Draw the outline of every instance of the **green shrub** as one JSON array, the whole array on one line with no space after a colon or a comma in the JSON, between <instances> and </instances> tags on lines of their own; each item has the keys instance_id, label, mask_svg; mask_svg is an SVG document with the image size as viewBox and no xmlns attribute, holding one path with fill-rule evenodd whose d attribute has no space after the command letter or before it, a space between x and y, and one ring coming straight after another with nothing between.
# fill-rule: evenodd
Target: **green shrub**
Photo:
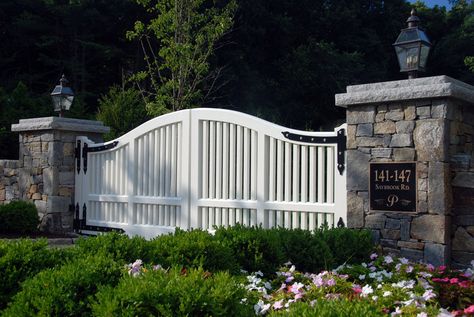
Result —
<instances>
[{"instance_id":1,"label":"green shrub","mask_svg":"<svg viewBox=\"0 0 474 317\"><path fill-rule=\"evenodd\" d=\"M22 201L13 201L9 203L4 205L0 205L0 232L7 233L30 233L36 231L39 224L38 212L34 204L28 202Z\"/></svg>"},{"instance_id":2,"label":"green shrub","mask_svg":"<svg viewBox=\"0 0 474 317\"><path fill-rule=\"evenodd\" d=\"M277 229L282 241L282 246L287 260L294 264L298 270L305 272L319 272L324 269L331 269L334 265L334 261L333 250L318 236L309 231L298 229L290 230L281 228Z\"/></svg>"},{"instance_id":3,"label":"green shrub","mask_svg":"<svg viewBox=\"0 0 474 317\"><path fill-rule=\"evenodd\" d=\"M48 249L46 240L34 241L26 240L8 241L0 241L0 279L1 283L0 292L0 310L6 307L12 296L16 294L20 288L20 284L25 280L35 275L39 272L47 268L51 268L63 263L68 257L67 251L60 249Z\"/></svg>"},{"instance_id":4,"label":"green shrub","mask_svg":"<svg viewBox=\"0 0 474 317\"><path fill-rule=\"evenodd\" d=\"M122 273L123 268L110 258L103 255L98 255L94 256L88 256L66 264L57 268L44 270L32 278L25 281L22 285L22 290L13 297L13 300L7 309L3 312L3 316L73 316L90 315L90 301L99 288L106 285L116 285Z\"/></svg>"},{"instance_id":5,"label":"green shrub","mask_svg":"<svg viewBox=\"0 0 474 317\"><path fill-rule=\"evenodd\" d=\"M261 271L265 274L272 274L284 263L289 260L285 255L279 232L275 229L263 229L260 227L245 227L239 224L233 227L224 228L224 227L217 228L214 238L231 248L234 255L234 259L239 265L243 269L249 272Z\"/></svg>"},{"instance_id":6,"label":"green shrub","mask_svg":"<svg viewBox=\"0 0 474 317\"><path fill-rule=\"evenodd\" d=\"M269 316L280 316L311 317L315 316L322 317L344 317L348 316L355 317L377 317L384 315L374 302L367 300L319 300L312 303L298 303L292 304L289 311L284 311L272 312Z\"/></svg>"},{"instance_id":7,"label":"green shrub","mask_svg":"<svg viewBox=\"0 0 474 317\"><path fill-rule=\"evenodd\" d=\"M108 287L102 289L96 296L96 300L92 305L93 316L249 316L253 315L253 308L249 305L241 304L241 300L245 297L246 292L237 280L226 273L219 273L212 275L200 269L192 269L183 274L180 267L176 267L167 272L161 270L155 271L149 271L138 277L125 276L116 288Z\"/></svg>"},{"instance_id":8,"label":"green shrub","mask_svg":"<svg viewBox=\"0 0 474 317\"><path fill-rule=\"evenodd\" d=\"M142 259L143 261L148 262L152 260L148 256L150 246L148 241L140 237L136 237L130 238L126 235L117 233L108 233L94 237L82 238L76 241L76 246L73 252L79 257L85 254L93 255L96 254L104 254L118 262L123 263L129 263L134 261L137 259Z\"/></svg>"},{"instance_id":9,"label":"green shrub","mask_svg":"<svg viewBox=\"0 0 474 317\"><path fill-rule=\"evenodd\" d=\"M338 266L344 263L360 263L366 261L374 248L370 231L366 230L360 230L344 228L335 228L331 229L323 228L316 231L315 236L326 243L332 252L335 266Z\"/></svg>"},{"instance_id":10,"label":"green shrub","mask_svg":"<svg viewBox=\"0 0 474 317\"><path fill-rule=\"evenodd\" d=\"M206 231L200 230L184 231L179 229L172 235L163 235L150 242L150 252L148 257L151 258L153 263L159 264L165 267L178 266L189 268L195 268L202 267L206 270L213 272L224 270L234 272L238 271L239 267L230 248L217 238L213 236Z\"/></svg>"}]
</instances>

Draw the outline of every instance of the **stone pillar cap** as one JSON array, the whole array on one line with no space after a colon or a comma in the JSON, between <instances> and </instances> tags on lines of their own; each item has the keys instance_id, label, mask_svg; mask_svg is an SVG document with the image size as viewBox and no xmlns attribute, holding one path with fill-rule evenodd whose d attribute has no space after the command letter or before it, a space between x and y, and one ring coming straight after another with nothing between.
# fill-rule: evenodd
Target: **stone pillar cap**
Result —
<instances>
[{"instance_id":1,"label":"stone pillar cap","mask_svg":"<svg viewBox=\"0 0 474 317\"><path fill-rule=\"evenodd\" d=\"M19 124L12 124L11 131L16 132L28 131L47 130L52 130L73 131L78 132L101 133L106 133L110 131L110 128L104 125L102 122L98 121L78 119L59 117L44 117L40 118L20 119Z\"/></svg>"},{"instance_id":2,"label":"stone pillar cap","mask_svg":"<svg viewBox=\"0 0 474 317\"><path fill-rule=\"evenodd\" d=\"M376 83L350 86L347 86L345 93L335 95L335 102L336 106L345 107L353 105L357 105L388 102L440 98L449 97L464 101L473 104L474 102L474 86L465 83L447 76L438 76Z\"/></svg>"}]
</instances>

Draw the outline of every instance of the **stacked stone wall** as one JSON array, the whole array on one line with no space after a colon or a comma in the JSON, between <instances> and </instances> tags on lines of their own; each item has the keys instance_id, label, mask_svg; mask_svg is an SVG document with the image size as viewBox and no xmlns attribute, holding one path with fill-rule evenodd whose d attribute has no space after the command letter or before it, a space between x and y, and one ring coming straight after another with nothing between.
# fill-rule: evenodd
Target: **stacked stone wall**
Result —
<instances>
[{"instance_id":1,"label":"stacked stone wall","mask_svg":"<svg viewBox=\"0 0 474 317\"><path fill-rule=\"evenodd\" d=\"M467 266L474 258L474 163L473 143L474 125L474 87L445 76L432 77L347 87L347 93L336 95L336 105L347 107L348 139L347 165L348 213L348 226L356 228L367 228L372 231L374 238L387 253L394 253L415 260L420 260L438 265L449 264L458 267ZM416 212L377 211L369 209L369 162L416 162L417 194Z\"/></svg>"},{"instance_id":2,"label":"stacked stone wall","mask_svg":"<svg viewBox=\"0 0 474 317\"><path fill-rule=\"evenodd\" d=\"M348 221L349 227L366 228L372 230L375 241L383 247L384 251L416 260L439 264L447 258L450 246L450 237L445 228L451 220L450 201L443 194L450 191L450 183L447 138L445 123L447 100L429 100L416 102L396 102L371 105L354 106L347 110L348 136ZM408 162L417 162L417 213L369 211L369 179L368 168L370 162Z\"/></svg>"},{"instance_id":3,"label":"stacked stone wall","mask_svg":"<svg viewBox=\"0 0 474 317\"><path fill-rule=\"evenodd\" d=\"M451 162L453 197L453 214L454 216L452 226L452 261L455 266L464 266L474 259L474 153L473 148L474 126L474 107L467 105L458 105L453 119L450 126L450 145L449 149Z\"/></svg>"},{"instance_id":4,"label":"stacked stone wall","mask_svg":"<svg viewBox=\"0 0 474 317\"><path fill-rule=\"evenodd\" d=\"M18 160L0 160L0 205L7 203L13 200L16 200L20 198L20 190L18 182L19 174L18 168L19 162Z\"/></svg>"},{"instance_id":5,"label":"stacked stone wall","mask_svg":"<svg viewBox=\"0 0 474 317\"><path fill-rule=\"evenodd\" d=\"M7 160L0 160L0 205L15 200L23 200L30 201L36 205L41 222L40 229L52 232L69 232L73 230L73 213L70 207L74 204L75 162L75 155L76 135L85 136L97 142L102 142L102 133L106 133L109 129L100 122L94 121L52 117L47 118L25 119L18 124L12 126L12 130L19 132L19 160L15 161Z\"/></svg>"}]
</instances>

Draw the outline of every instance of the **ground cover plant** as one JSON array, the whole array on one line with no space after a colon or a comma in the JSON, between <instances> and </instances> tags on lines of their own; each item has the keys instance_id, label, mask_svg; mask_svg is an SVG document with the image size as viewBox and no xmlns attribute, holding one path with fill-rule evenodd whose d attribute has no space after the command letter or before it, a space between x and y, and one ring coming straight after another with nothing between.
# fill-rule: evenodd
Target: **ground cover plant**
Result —
<instances>
[{"instance_id":1,"label":"ground cover plant","mask_svg":"<svg viewBox=\"0 0 474 317\"><path fill-rule=\"evenodd\" d=\"M172 235L161 236L149 241L138 237L132 238L118 234L109 234L93 238L81 239L75 247L66 249L48 249L44 241L35 242L27 240L12 242L0 241L0 276L2 280L0 315L5 316L139 316L250 316L255 315L286 316L379 316L385 314L396 316L474 316L474 267L464 271L458 271L417 263L412 263L405 259L374 253L368 232L341 228L333 229L324 228L311 233L301 230L249 228L238 226L230 228L217 228L213 234L203 230L179 231Z\"/></svg>"}]
</instances>

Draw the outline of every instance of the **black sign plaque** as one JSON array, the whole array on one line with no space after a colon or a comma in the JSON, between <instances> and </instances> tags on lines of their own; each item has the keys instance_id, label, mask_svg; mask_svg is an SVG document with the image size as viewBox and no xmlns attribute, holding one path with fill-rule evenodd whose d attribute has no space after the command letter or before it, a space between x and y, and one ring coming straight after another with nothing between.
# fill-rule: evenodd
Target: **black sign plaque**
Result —
<instances>
[{"instance_id":1,"label":"black sign plaque","mask_svg":"<svg viewBox=\"0 0 474 317\"><path fill-rule=\"evenodd\" d=\"M375 163L370 163L369 190L370 210L379 211L393 211L416 212L417 193L416 166L416 162L390 163L392 162Z\"/></svg>"}]
</instances>

